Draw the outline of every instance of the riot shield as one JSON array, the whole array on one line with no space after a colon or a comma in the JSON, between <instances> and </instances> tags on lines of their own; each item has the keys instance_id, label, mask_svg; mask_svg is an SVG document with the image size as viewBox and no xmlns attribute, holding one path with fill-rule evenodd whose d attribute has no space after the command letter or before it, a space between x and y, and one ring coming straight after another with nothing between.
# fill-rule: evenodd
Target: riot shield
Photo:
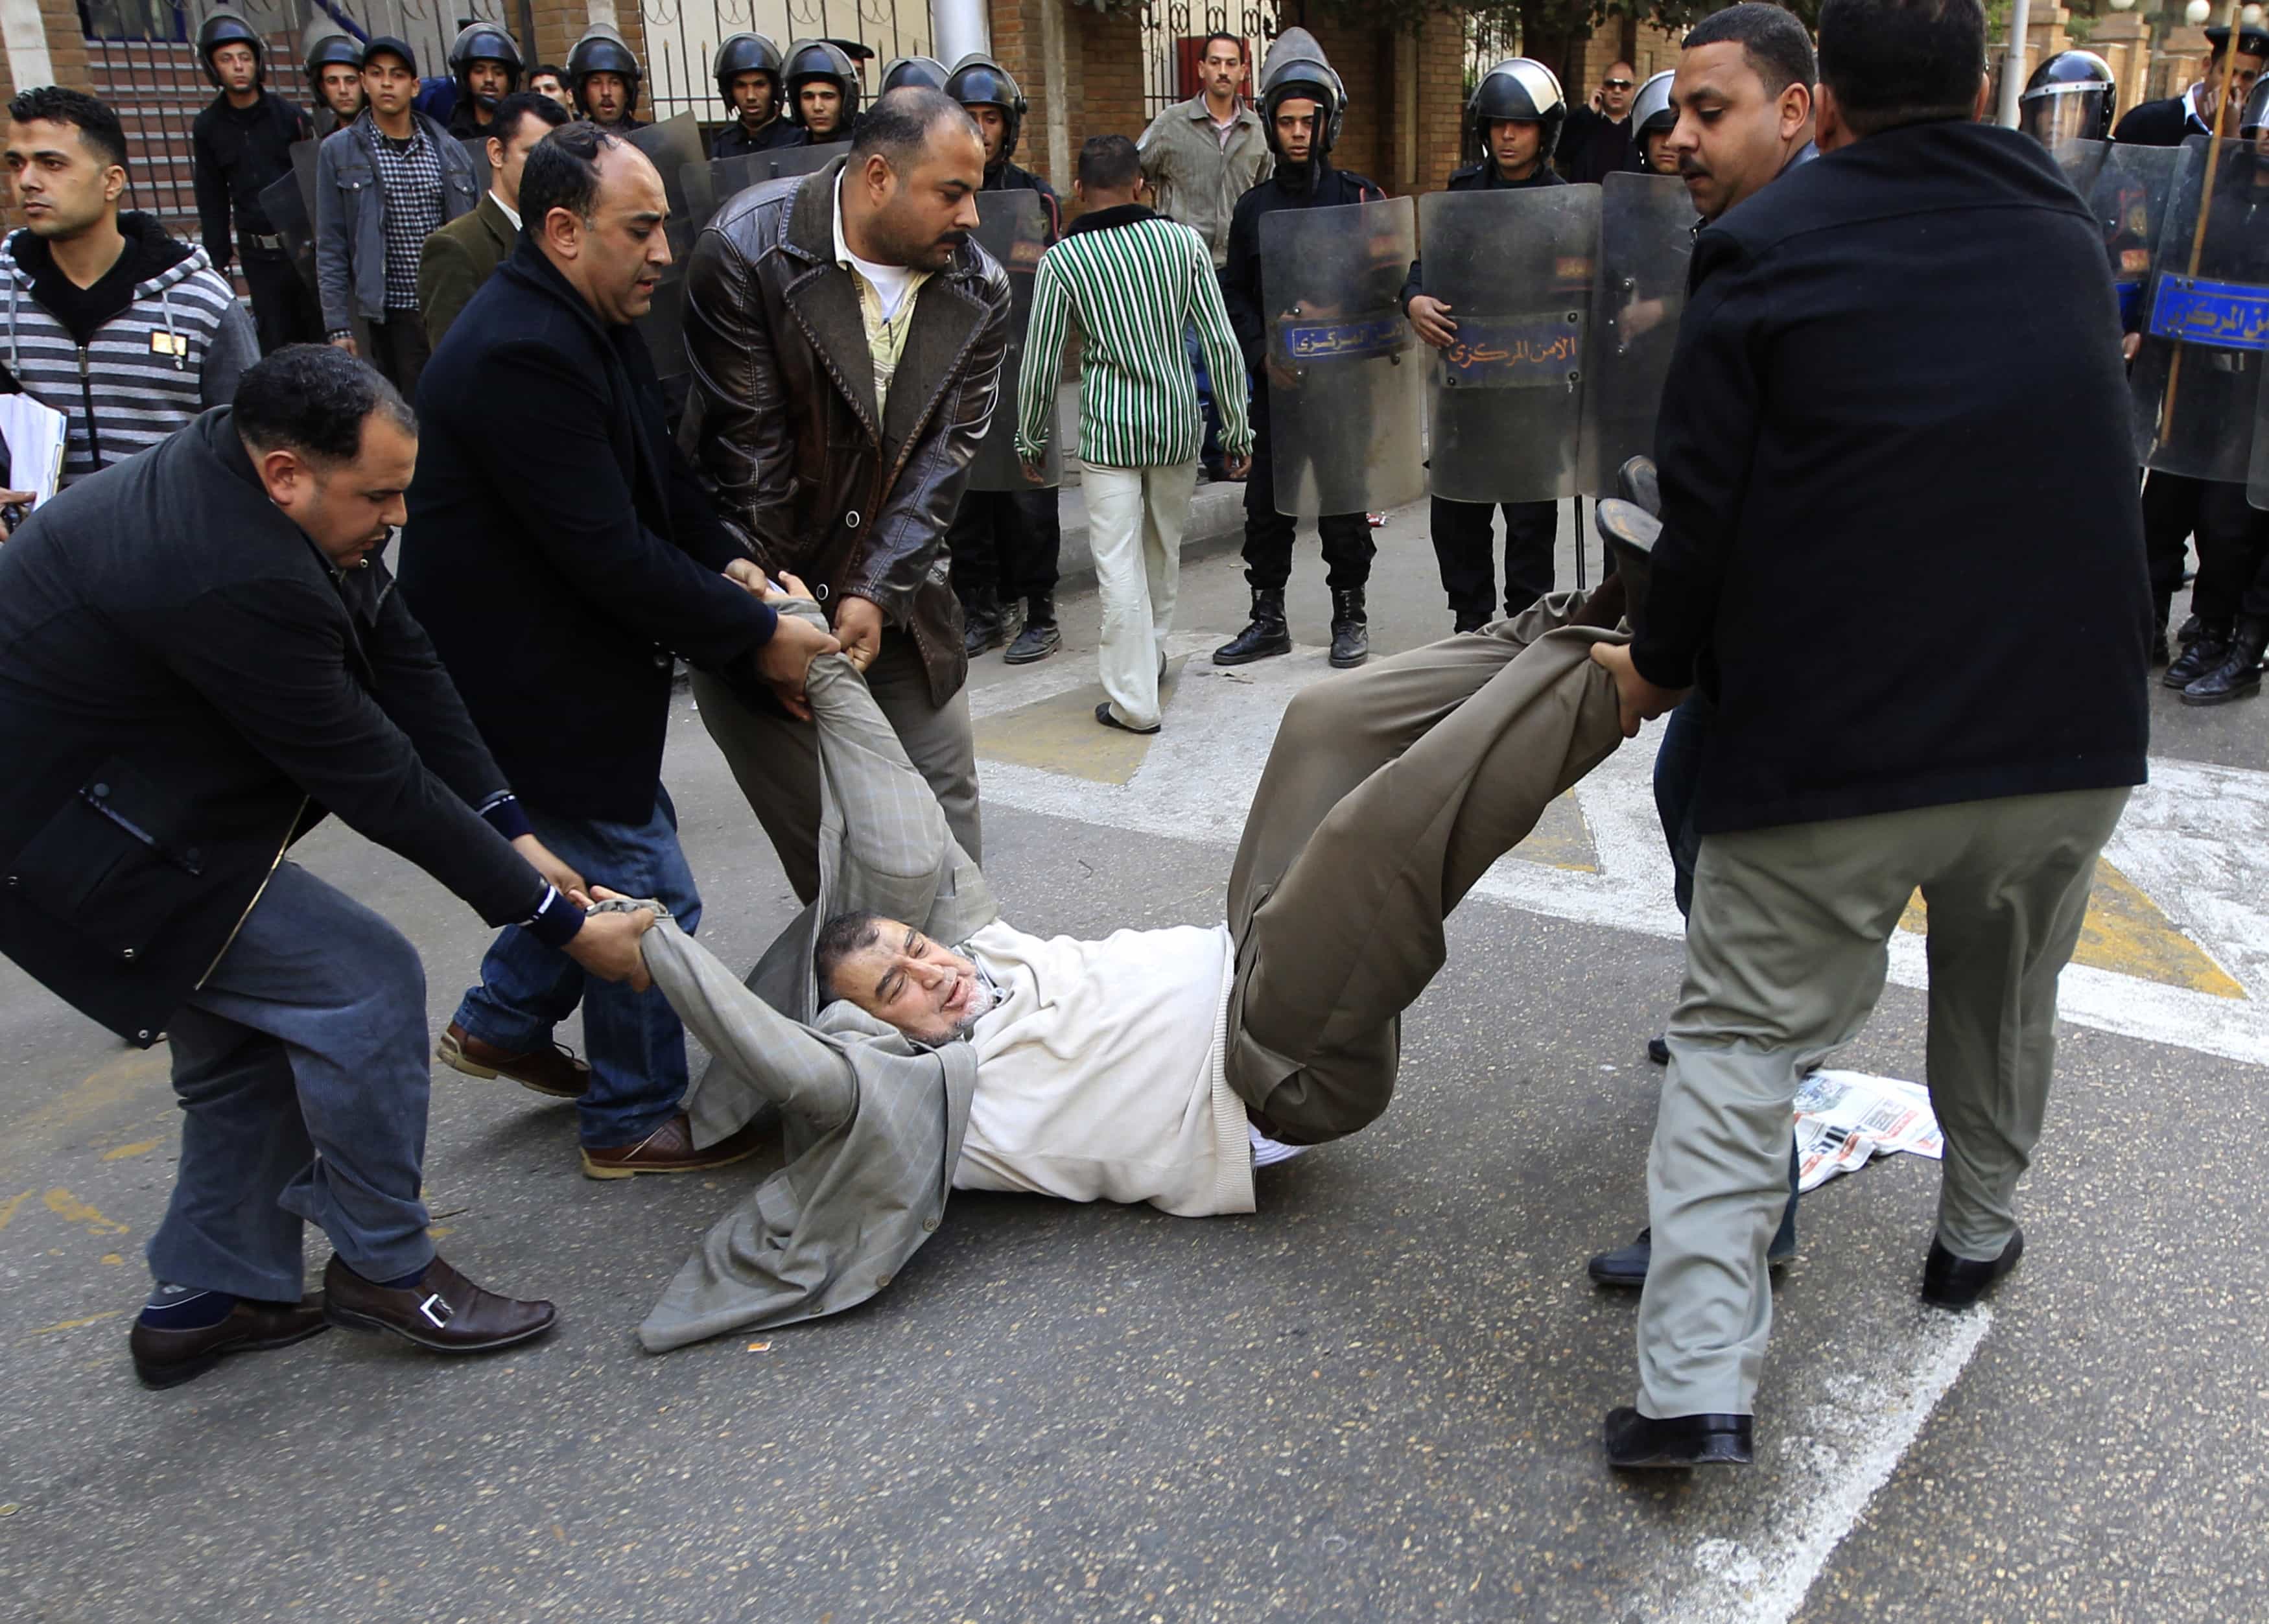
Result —
<instances>
[{"instance_id":1,"label":"riot shield","mask_svg":"<svg viewBox=\"0 0 2269 1624\"><path fill-rule=\"evenodd\" d=\"M2101 232L2119 300L2123 329L2134 330L2140 324L2141 299L2152 271L2175 173L2183 155L2182 149L2074 140L2057 143L2051 152L2080 196L2088 203Z\"/></svg>"},{"instance_id":2,"label":"riot shield","mask_svg":"<svg viewBox=\"0 0 2269 1624\"><path fill-rule=\"evenodd\" d=\"M318 288L314 250L314 239L316 164L318 142L311 140L294 143L289 150L293 170L261 190L257 200L276 231L284 237L294 265L311 291Z\"/></svg>"},{"instance_id":3,"label":"riot shield","mask_svg":"<svg viewBox=\"0 0 2269 1624\"><path fill-rule=\"evenodd\" d=\"M1415 210L1409 198L1273 212L1260 218L1268 409L1277 511L1301 520L1380 510L1413 501L1426 491L1419 432L1423 384L1417 339L1399 309L1399 292L1415 248Z\"/></svg>"},{"instance_id":4,"label":"riot shield","mask_svg":"<svg viewBox=\"0 0 2269 1624\"><path fill-rule=\"evenodd\" d=\"M654 358L658 377L666 383L691 373L683 335L687 264L698 224L691 216L683 179L686 167L704 161L698 123L690 113L630 131L625 138L652 159L663 182L669 210L664 225L673 258L658 282L650 312L637 322Z\"/></svg>"},{"instance_id":5,"label":"riot shield","mask_svg":"<svg viewBox=\"0 0 2269 1624\"><path fill-rule=\"evenodd\" d=\"M2130 372L2137 454L2145 466L2178 476L2243 484L2251 478L2264 350L2269 347L2269 160L2248 142L2187 141L2176 173L2142 311L2142 343Z\"/></svg>"},{"instance_id":6,"label":"riot shield","mask_svg":"<svg viewBox=\"0 0 2269 1624\"><path fill-rule=\"evenodd\" d=\"M459 142L473 167L477 181L477 196L485 196L491 187L491 166L487 151L487 136L459 137Z\"/></svg>"},{"instance_id":7,"label":"riot shield","mask_svg":"<svg viewBox=\"0 0 2269 1624\"><path fill-rule=\"evenodd\" d=\"M846 140L811 145L776 149L761 155L770 165L770 178L780 179L802 175L817 172L839 157L848 155L852 144Z\"/></svg>"},{"instance_id":8,"label":"riot shield","mask_svg":"<svg viewBox=\"0 0 2269 1624\"><path fill-rule=\"evenodd\" d=\"M1008 338L1001 361L999 388L990 427L972 463L967 488L982 491L1009 491L1036 488L1024 479L1014 445L1020 396L1018 388L1038 263L1048 243L1049 219L1039 194L1026 189L979 193L979 223L975 233L978 242L999 262L1009 277L1012 295ZM1061 484L1062 473L1061 435L1053 424L1046 456L1044 485L1050 489Z\"/></svg>"},{"instance_id":9,"label":"riot shield","mask_svg":"<svg viewBox=\"0 0 2269 1624\"><path fill-rule=\"evenodd\" d=\"M1593 295L1593 328L1586 346L1582 391L1578 488L1586 494L1613 496L1618 472L1630 458L1652 456L1654 430L1686 296L1696 214L1683 181L1674 176L1617 172L1601 181L1600 236Z\"/></svg>"},{"instance_id":10,"label":"riot shield","mask_svg":"<svg viewBox=\"0 0 2269 1624\"><path fill-rule=\"evenodd\" d=\"M1446 499L1480 503L1550 501L1578 493L1583 391L1602 193L1597 185L1430 194L1423 200L1424 292L1448 304L1458 329L1449 348L1428 351L1427 377L1432 491Z\"/></svg>"},{"instance_id":11,"label":"riot shield","mask_svg":"<svg viewBox=\"0 0 2269 1624\"><path fill-rule=\"evenodd\" d=\"M791 178L817 172L838 155L849 151L849 143L835 143L818 147L786 148L711 159L684 166L681 183L696 230L705 226L732 198L749 188L774 179Z\"/></svg>"}]
</instances>

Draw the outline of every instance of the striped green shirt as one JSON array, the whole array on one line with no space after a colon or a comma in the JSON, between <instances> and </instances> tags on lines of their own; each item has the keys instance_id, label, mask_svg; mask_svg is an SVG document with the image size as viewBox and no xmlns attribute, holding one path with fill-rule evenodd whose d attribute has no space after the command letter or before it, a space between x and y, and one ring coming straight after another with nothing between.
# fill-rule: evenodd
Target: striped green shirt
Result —
<instances>
[{"instance_id":1,"label":"striped green shirt","mask_svg":"<svg viewBox=\"0 0 2269 1624\"><path fill-rule=\"evenodd\" d=\"M1160 467L1194 461L1200 455L1203 429L1183 334L1194 323L1216 385L1224 453L1240 457L1252 448L1243 363L1205 240L1192 228L1129 207L1127 219L1088 227L1082 220L1042 257L1037 270L1020 381L1016 450L1025 460L1038 461L1053 425L1056 380L1068 325L1075 320L1083 335L1079 454L1086 462L1111 468Z\"/></svg>"}]
</instances>

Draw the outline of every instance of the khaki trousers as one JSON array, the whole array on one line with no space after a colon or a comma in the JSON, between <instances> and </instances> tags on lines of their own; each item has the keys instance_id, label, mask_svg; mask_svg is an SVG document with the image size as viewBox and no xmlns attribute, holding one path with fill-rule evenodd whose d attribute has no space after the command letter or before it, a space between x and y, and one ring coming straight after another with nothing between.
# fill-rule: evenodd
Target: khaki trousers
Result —
<instances>
[{"instance_id":1,"label":"khaki trousers","mask_svg":"<svg viewBox=\"0 0 2269 1624\"><path fill-rule=\"evenodd\" d=\"M702 720L728 764L740 789L771 840L800 902L811 903L819 887L820 788L817 728L780 712L748 706L723 681L697 670L692 687ZM972 860L980 860L980 822L975 755L965 689L940 707L932 704L927 671L911 636L886 627L878 657L866 674L866 685L916 768L935 793L952 836Z\"/></svg>"},{"instance_id":2,"label":"khaki trousers","mask_svg":"<svg viewBox=\"0 0 2269 1624\"><path fill-rule=\"evenodd\" d=\"M1590 594L1550 595L1511 619L1311 684L1288 707L1248 815L1229 888L1229 925L1238 945L1225 1074L1265 1133L1288 1143L1318 1143L1356 1131L1386 1108L1399 1067L1399 1019L1445 961L1443 921L1490 865L1529 832L1548 805L1622 742L1613 680L1588 657L1594 641L1627 642L1628 633L1584 626Z\"/></svg>"},{"instance_id":3,"label":"khaki trousers","mask_svg":"<svg viewBox=\"0 0 2269 1624\"><path fill-rule=\"evenodd\" d=\"M1936 1234L1958 1258L1996 1258L2014 1232L2014 1192L2040 1133L2051 1068L2057 979L2078 940L2096 859L2130 793L2113 789L2002 799L1704 838L1696 863L1683 992L1667 1033L1671 1055L1648 1170L1652 1255L1637 1322L1641 1413L1653 1416L1751 1413L1771 1318L1765 1250L1785 1202L1790 1116L1800 1077L1860 1030L1885 984L1888 941L1911 897L1919 889L1928 909L1928 1087L1946 1141Z\"/></svg>"},{"instance_id":4,"label":"khaki trousers","mask_svg":"<svg viewBox=\"0 0 2269 1624\"><path fill-rule=\"evenodd\" d=\"M1088 464L1082 477L1101 610L1099 673L1115 718L1128 727L1145 731L1159 725L1158 674L1176 607L1181 543L1195 482L1196 461L1130 469Z\"/></svg>"}]
</instances>

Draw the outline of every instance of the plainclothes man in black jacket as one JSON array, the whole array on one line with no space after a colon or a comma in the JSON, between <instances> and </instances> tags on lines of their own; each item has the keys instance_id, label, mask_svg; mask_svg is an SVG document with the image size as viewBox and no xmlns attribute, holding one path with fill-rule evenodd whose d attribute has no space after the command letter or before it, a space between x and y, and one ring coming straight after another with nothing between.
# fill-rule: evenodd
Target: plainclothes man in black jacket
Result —
<instances>
[{"instance_id":1,"label":"plainclothes man in black jacket","mask_svg":"<svg viewBox=\"0 0 2269 1624\"><path fill-rule=\"evenodd\" d=\"M261 190L292 171L291 146L314 137L308 114L263 86L264 46L255 30L232 12L216 11L199 29L198 49L205 72L220 91L192 123L193 181L203 243L215 270L225 275L233 250L242 264L262 354L291 343L320 341L322 318L313 291L299 273L285 240L259 203Z\"/></svg>"},{"instance_id":2,"label":"plainclothes man in black jacket","mask_svg":"<svg viewBox=\"0 0 2269 1624\"><path fill-rule=\"evenodd\" d=\"M2244 26L2239 29L2234 56L2229 54L2230 29L2220 26L2205 29L2210 52L2201 67L2201 78L2177 96L2139 103L2119 120L2112 138L2124 144L2176 147L2190 136L2214 134L2217 100L2226 93L2229 103L2222 130L2226 137L2235 133L2238 114L2269 57L2269 30Z\"/></svg>"},{"instance_id":3,"label":"plainclothes man in black jacket","mask_svg":"<svg viewBox=\"0 0 2269 1624\"><path fill-rule=\"evenodd\" d=\"M664 188L650 160L619 137L579 122L554 131L528 154L520 180L522 233L514 254L473 297L431 365L419 397L432 431L410 498L401 565L405 593L546 844L602 885L662 902L690 934L701 903L677 840L675 811L660 778L675 654L735 680L767 676L797 703L804 666L835 640L765 606L761 575L720 523L663 424L661 395L645 339L633 328L669 260ZM660 993L603 985L536 932L513 926L499 936L441 1042L441 1059L474 1076L506 1075L540 1093L579 1099L583 1169L595 1178L715 1167L753 1150L749 1136L696 1151L678 1103L688 1082L682 1024ZM587 1068L554 1047L551 1032L580 1002L591 1059Z\"/></svg>"},{"instance_id":4,"label":"plainclothes man in black jacket","mask_svg":"<svg viewBox=\"0 0 2269 1624\"><path fill-rule=\"evenodd\" d=\"M1593 653L1620 685L1628 734L1697 680L1719 704L1702 764L1688 965L1649 1170L1653 1254L1638 1316L1639 1404L1607 1417L1608 1458L1621 1467L1746 1462L1771 1306L1763 1254L1785 1200L1788 1124L1798 1077L1859 1031L1884 983L1888 941L1916 889L1929 903L1929 1084L1947 1142L1936 1235L1922 1274L1926 1303L1966 1307L2014 1263L2022 1247L2012 1200L2039 1133L2050 1080L2056 979L2076 942L2097 854L2145 770L2147 599L2114 290L2095 221L2036 142L1981 122L1984 22L1977 0L1826 0L1819 23L1818 160L1791 171L1703 231L1658 436L1664 513L1647 617L1626 651ZM1945 590L1981 566L2036 585L2027 614ZM1833 655L1789 680L1790 629Z\"/></svg>"},{"instance_id":5,"label":"plainclothes man in black jacket","mask_svg":"<svg viewBox=\"0 0 2269 1624\"><path fill-rule=\"evenodd\" d=\"M493 922L520 920L599 976L642 979L637 916L586 916L565 896L581 879L540 845L375 552L398 519L418 445L409 409L378 375L332 349L294 345L246 372L233 408L214 408L149 453L75 486L40 509L0 553L1 950L82 1012L143 1046L170 1033L174 1083L185 1114L175 1190L147 1253L159 1286L129 1339L137 1370L153 1386L189 1380L226 1353L285 1346L336 1323L392 1331L437 1352L492 1348L542 1332L554 1318L551 1304L496 1297L436 1257L419 1195L429 1084L423 972L413 948L383 919L287 860L291 843L329 813L428 871ZM335 1248L322 1296L302 1297L301 1221L321 1224Z\"/></svg>"},{"instance_id":6,"label":"plainclothes man in black jacket","mask_svg":"<svg viewBox=\"0 0 2269 1624\"><path fill-rule=\"evenodd\" d=\"M1254 445L1246 484L1244 562L1253 600L1249 625L1212 654L1215 664L1232 666L1291 652L1284 609L1297 521L1276 511L1275 463L1269 415L1269 375L1260 226L1262 217L1277 210L1335 206L1384 199L1382 188L1361 175L1333 167L1327 158L1347 103L1343 87L1305 30L1287 30L1272 48L1260 89L1262 122L1276 165L1271 175L1243 194L1232 212L1226 262L1221 273L1225 306L1253 381L1250 419ZM1333 605L1331 665L1342 668L1360 664L1369 655L1365 594L1375 546L1365 513L1324 514L1317 521Z\"/></svg>"},{"instance_id":7,"label":"plainclothes man in black jacket","mask_svg":"<svg viewBox=\"0 0 2269 1624\"><path fill-rule=\"evenodd\" d=\"M1452 172L1445 189L1458 191L1551 188L1569 183L1549 164L1569 113L1557 78L1541 63L1518 57L1496 64L1476 86L1466 107L1468 130L1479 130L1483 153L1482 162ZM1474 631L1496 617L1491 504L1430 498L1430 535L1456 632ZM1553 590L1559 504L1555 500L1502 504L1505 527L1504 614L1512 615ZM1457 322L1449 305L1423 292L1422 261L1414 261L1402 292L1403 308L1418 336L1430 346L1444 350L1455 342ZM1568 423L1571 460L1574 422Z\"/></svg>"}]
</instances>

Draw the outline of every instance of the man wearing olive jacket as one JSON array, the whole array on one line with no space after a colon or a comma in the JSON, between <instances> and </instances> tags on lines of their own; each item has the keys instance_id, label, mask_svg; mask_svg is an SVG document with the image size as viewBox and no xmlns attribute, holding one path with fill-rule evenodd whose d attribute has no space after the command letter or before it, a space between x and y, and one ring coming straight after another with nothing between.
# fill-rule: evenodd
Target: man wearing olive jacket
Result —
<instances>
[{"instance_id":1,"label":"man wearing olive jacket","mask_svg":"<svg viewBox=\"0 0 2269 1624\"><path fill-rule=\"evenodd\" d=\"M397 520L417 449L415 421L393 388L342 351L291 345L245 373L233 408L214 408L145 454L96 475L41 506L0 554L0 950L84 1013L144 1047L168 1033L184 1128L171 1207L147 1247L158 1288L129 1338L137 1371L153 1387L191 1379L227 1353L283 1347L335 1324L391 1331L435 1352L494 1348L543 1332L554 1310L486 1293L436 1257L420 1192L429 1080L422 967L411 945L380 917L285 859L292 842L328 813L423 867L494 923L521 921L600 976L642 980L632 922L588 918L566 896L583 882L540 845L375 552ZM302 1297L301 1221L321 1224L334 1245L322 1296Z\"/></svg>"},{"instance_id":2,"label":"man wearing olive jacket","mask_svg":"<svg viewBox=\"0 0 2269 1624\"><path fill-rule=\"evenodd\" d=\"M685 329L695 387L688 422L698 424L698 460L725 520L765 569L794 572L811 587L907 754L936 794L957 841L974 858L979 850L977 777L966 698L964 616L950 587L945 535L994 408L1010 299L1006 274L971 240L985 151L971 114L937 91L909 87L887 93L864 115L851 154L811 176L752 188L728 206L699 237L690 259ZM696 672L699 709L801 897L809 903L818 889L819 781L814 731L774 705L746 704L723 680Z\"/></svg>"}]
</instances>

